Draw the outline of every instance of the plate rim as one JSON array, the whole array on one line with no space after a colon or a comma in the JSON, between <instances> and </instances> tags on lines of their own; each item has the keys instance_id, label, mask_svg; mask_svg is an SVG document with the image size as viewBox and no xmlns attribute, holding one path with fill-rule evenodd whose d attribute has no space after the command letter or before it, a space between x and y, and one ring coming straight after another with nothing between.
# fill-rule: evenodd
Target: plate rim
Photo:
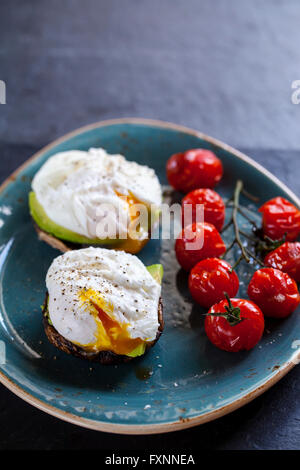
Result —
<instances>
[{"instance_id":1,"label":"plate rim","mask_svg":"<svg viewBox=\"0 0 300 470\"><path fill-rule=\"evenodd\" d=\"M275 384L293 368L300 361L300 351L295 351L290 360L283 364L275 374L263 383L247 394L230 403L215 410L190 418L183 418L165 423L136 425L120 424L88 419L62 410L46 403L25 390L11 379L0 369L0 381L4 386L26 402L47 413L70 423L94 430L119 434L156 434L176 431L196 426L213 420L223 416L245 405L266 391ZM96 128L122 124L142 125L170 129L192 135L231 153L236 157L252 166L272 180L275 184L285 191L295 204L300 206L300 198L268 170L242 152L219 140L209 136L201 132L185 126L161 120L129 117L131 118L124 118L103 120L83 126L56 139L35 153L6 178L0 186L0 195L8 185L13 183L20 172L50 149L74 136Z\"/></svg>"}]
</instances>

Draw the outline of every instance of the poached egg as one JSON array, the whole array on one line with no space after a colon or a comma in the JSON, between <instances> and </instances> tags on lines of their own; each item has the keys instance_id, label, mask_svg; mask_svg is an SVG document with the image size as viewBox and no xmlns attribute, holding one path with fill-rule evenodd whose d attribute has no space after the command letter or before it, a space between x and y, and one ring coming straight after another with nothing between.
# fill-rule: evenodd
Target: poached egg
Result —
<instances>
[{"instance_id":1,"label":"poached egg","mask_svg":"<svg viewBox=\"0 0 300 470\"><path fill-rule=\"evenodd\" d=\"M92 148L88 151L72 150L56 154L50 157L35 175L32 184L32 188L36 195L38 201L49 218L58 225L90 239L101 239L114 238L114 233L121 238L125 238L128 230L128 224L132 218L132 206L137 203L143 204L150 210L159 210L162 200L162 192L160 183L153 169L135 162L127 161L123 155L110 155L102 148ZM148 229L140 232L140 239L148 237Z\"/></svg>"},{"instance_id":2,"label":"poached egg","mask_svg":"<svg viewBox=\"0 0 300 470\"><path fill-rule=\"evenodd\" d=\"M48 271L46 278L46 284L48 291L48 315L54 327L64 338L88 351L112 351L117 354L128 355L142 344L153 341L156 337L159 326L158 317L158 308L161 291L161 286L151 275L145 266L136 256L120 251L89 247L85 249L70 251L54 259Z\"/></svg>"}]
</instances>

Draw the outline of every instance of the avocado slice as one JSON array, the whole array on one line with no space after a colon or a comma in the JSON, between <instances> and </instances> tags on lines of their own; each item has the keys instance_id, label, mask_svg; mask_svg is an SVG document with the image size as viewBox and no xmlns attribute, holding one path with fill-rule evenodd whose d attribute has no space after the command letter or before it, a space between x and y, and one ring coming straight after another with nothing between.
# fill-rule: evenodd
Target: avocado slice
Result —
<instances>
[{"instance_id":1,"label":"avocado slice","mask_svg":"<svg viewBox=\"0 0 300 470\"><path fill-rule=\"evenodd\" d=\"M32 217L36 223L41 229L57 238L68 241L73 243L82 244L107 244L111 245L120 243L120 240L110 239L91 239L84 236L78 234L55 223L49 218L41 205L38 201L35 193L32 190L29 194L29 203L30 213Z\"/></svg>"},{"instance_id":2,"label":"avocado slice","mask_svg":"<svg viewBox=\"0 0 300 470\"><path fill-rule=\"evenodd\" d=\"M163 273L163 266L160 264L155 264L147 267L147 269L153 278L160 284L162 283Z\"/></svg>"},{"instance_id":3,"label":"avocado slice","mask_svg":"<svg viewBox=\"0 0 300 470\"><path fill-rule=\"evenodd\" d=\"M133 358L136 357L141 356L145 353L146 347L146 343L144 342L138 346L132 351L131 352L126 354L126 356L133 357Z\"/></svg>"}]
</instances>

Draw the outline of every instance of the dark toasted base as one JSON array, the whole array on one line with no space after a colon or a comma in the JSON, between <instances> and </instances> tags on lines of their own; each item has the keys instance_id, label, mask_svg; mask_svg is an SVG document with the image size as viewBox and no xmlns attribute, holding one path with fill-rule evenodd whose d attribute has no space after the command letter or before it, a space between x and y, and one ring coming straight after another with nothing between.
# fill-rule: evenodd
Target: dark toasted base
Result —
<instances>
[{"instance_id":1,"label":"dark toasted base","mask_svg":"<svg viewBox=\"0 0 300 470\"><path fill-rule=\"evenodd\" d=\"M37 233L39 240L43 241L50 245L52 247L59 250L64 253L71 250L78 249L83 247L83 245L68 242L61 240L46 232L39 228L38 226L34 221L34 227Z\"/></svg>"},{"instance_id":2,"label":"dark toasted base","mask_svg":"<svg viewBox=\"0 0 300 470\"><path fill-rule=\"evenodd\" d=\"M111 351L89 352L86 351L82 348L72 343L59 334L55 328L48 323L48 319L46 315L47 307L48 294L47 292L43 308L43 323L46 335L51 343L59 349L68 354L71 354L77 357L106 365L111 365L129 362L134 358L124 355L118 355ZM159 326L155 340L146 346L146 353L157 342L164 328L163 313L163 308L161 299L160 297L158 309L158 316Z\"/></svg>"}]
</instances>

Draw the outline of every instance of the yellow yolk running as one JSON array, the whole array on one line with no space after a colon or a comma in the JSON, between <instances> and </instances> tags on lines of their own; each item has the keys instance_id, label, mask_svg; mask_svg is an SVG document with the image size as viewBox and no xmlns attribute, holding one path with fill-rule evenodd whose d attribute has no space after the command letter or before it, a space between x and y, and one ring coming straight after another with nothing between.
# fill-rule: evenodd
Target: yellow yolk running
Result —
<instances>
[{"instance_id":1,"label":"yellow yolk running","mask_svg":"<svg viewBox=\"0 0 300 470\"><path fill-rule=\"evenodd\" d=\"M133 194L129 193L129 195L124 195L115 190L115 194L120 198L121 198L128 204L129 208L129 216L132 221L136 216L136 212L134 208L135 205L137 204L141 204L141 202L136 198L135 198Z\"/></svg>"},{"instance_id":2,"label":"yellow yolk running","mask_svg":"<svg viewBox=\"0 0 300 470\"><path fill-rule=\"evenodd\" d=\"M84 289L79 292L79 297L83 304L86 304L89 311L94 317L97 326L97 330L95 334L96 338L96 342L79 346L81 346L90 351L111 351L120 355L128 355L137 347L145 342L139 338L134 339L129 336L128 329L129 324L121 324L112 317L114 308L112 304L108 303L102 298L100 294L92 289Z\"/></svg>"},{"instance_id":3,"label":"yellow yolk running","mask_svg":"<svg viewBox=\"0 0 300 470\"><path fill-rule=\"evenodd\" d=\"M145 245L148 241L148 237L140 240L131 238L129 233L127 239L123 240L115 249L118 250L122 250L132 254L138 253ZM137 217L137 212L134 206L142 203L131 194L131 193L127 196L115 191L116 195L126 201L129 207L129 216L132 223Z\"/></svg>"}]
</instances>

